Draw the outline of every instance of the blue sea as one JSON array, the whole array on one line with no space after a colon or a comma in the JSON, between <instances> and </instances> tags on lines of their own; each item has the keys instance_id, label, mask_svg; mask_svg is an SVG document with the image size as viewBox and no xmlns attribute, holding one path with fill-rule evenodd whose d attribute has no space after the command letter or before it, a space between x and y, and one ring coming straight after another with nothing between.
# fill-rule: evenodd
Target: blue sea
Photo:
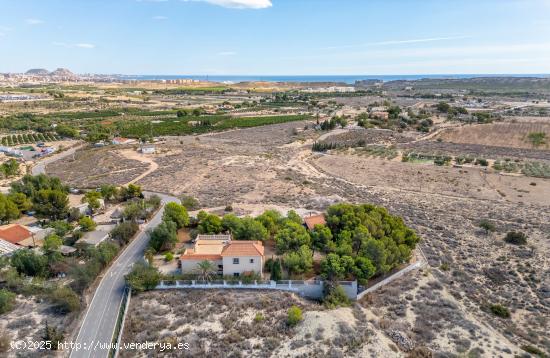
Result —
<instances>
[{"instance_id":1,"label":"blue sea","mask_svg":"<svg viewBox=\"0 0 550 358\"><path fill-rule=\"evenodd\" d=\"M313 75L293 76L259 75L255 76L251 75L186 75L118 75L121 79L144 80L162 80L185 79L191 79L204 81L232 83L261 81L270 82L330 82L352 84L360 80L380 80L384 82L398 80L440 79L458 79L488 77L520 77L549 78L550 74L427 74L425 75L321 75L317 76Z\"/></svg>"}]
</instances>

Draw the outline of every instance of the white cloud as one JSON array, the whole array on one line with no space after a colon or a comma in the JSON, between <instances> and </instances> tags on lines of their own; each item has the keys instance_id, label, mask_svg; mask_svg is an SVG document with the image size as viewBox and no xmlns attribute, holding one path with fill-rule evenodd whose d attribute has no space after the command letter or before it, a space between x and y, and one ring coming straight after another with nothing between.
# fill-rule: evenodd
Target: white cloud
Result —
<instances>
[{"instance_id":1,"label":"white cloud","mask_svg":"<svg viewBox=\"0 0 550 358\"><path fill-rule=\"evenodd\" d=\"M28 18L24 21L29 25L36 25L43 24L44 22L44 21L39 19L33 18Z\"/></svg>"},{"instance_id":2,"label":"white cloud","mask_svg":"<svg viewBox=\"0 0 550 358\"><path fill-rule=\"evenodd\" d=\"M78 43L74 46L81 48L89 48L87 49L95 48L95 45L94 44L86 43Z\"/></svg>"},{"instance_id":3,"label":"white cloud","mask_svg":"<svg viewBox=\"0 0 550 358\"><path fill-rule=\"evenodd\" d=\"M56 46L68 48L80 48L91 49L95 48L95 45L94 44L86 43L80 43L72 44L64 42L52 42L53 45Z\"/></svg>"},{"instance_id":4,"label":"white cloud","mask_svg":"<svg viewBox=\"0 0 550 358\"><path fill-rule=\"evenodd\" d=\"M452 36L450 37L444 37L424 38L416 39L396 40L376 42L360 44L352 45L347 45L326 47L322 49L328 50L339 49L354 48L374 46L383 46L392 45L409 44L422 43L444 41L457 40L461 39L465 39L472 38L469 36Z\"/></svg>"},{"instance_id":5,"label":"white cloud","mask_svg":"<svg viewBox=\"0 0 550 358\"><path fill-rule=\"evenodd\" d=\"M205 2L216 5L228 8L247 9L260 9L272 7L272 0L181 0L184 2L196 1Z\"/></svg>"},{"instance_id":6,"label":"white cloud","mask_svg":"<svg viewBox=\"0 0 550 358\"><path fill-rule=\"evenodd\" d=\"M237 54L236 52L232 51L223 51L218 53L219 56L233 56Z\"/></svg>"},{"instance_id":7,"label":"white cloud","mask_svg":"<svg viewBox=\"0 0 550 358\"><path fill-rule=\"evenodd\" d=\"M153 16L152 19L158 21L167 20L168 18L169 17L158 15L157 16Z\"/></svg>"}]
</instances>

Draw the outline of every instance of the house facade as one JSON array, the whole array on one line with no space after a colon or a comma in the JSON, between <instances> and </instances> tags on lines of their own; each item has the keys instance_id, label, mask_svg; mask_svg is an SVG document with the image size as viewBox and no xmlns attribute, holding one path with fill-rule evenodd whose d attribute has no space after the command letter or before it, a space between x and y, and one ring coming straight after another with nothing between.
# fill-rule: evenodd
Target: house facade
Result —
<instances>
[{"instance_id":1,"label":"house facade","mask_svg":"<svg viewBox=\"0 0 550 358\"><path fill-rule=\"evenodd\" d=\"M205 260L212 262L217 273L223 275L239 276L248 273L263 274L264 256L264 249L263 244L259 241L244 241L232 240L230 235L199 235L196 240L193 248L186 249L183 255L180 256L180 266L182 273L197 273L199 263Z\"/></svg>"}]
</instances>

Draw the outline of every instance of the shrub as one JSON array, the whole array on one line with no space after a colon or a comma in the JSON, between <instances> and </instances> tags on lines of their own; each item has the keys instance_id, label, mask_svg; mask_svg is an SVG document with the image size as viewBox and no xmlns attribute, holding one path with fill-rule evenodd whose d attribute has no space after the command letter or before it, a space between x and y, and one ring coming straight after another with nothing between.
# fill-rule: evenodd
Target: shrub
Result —
<instances>
[{"instance_id":1,"label":"shrub","mask_svg":"<svg viewBox=\"0 0 550 358\"><path fill-rule=\"evenodd\" d=\"M13 253L11 260L11 265L16 268L17 271L28 276L39 276L43 277L47 276L48 272L47 268L48 262L47 257L38 254L33 251L29 250L18 250Z\"/></svg>"},{"instance_id":2,"label":"shrub","mask_svg":"<svg viewBox=\"0 0 550 358\"><path fill-rule=\"evenodd\" d=\"M510 314L509 309L499 304L491 304L489 308L492 313L497 316L503 318L509 318L510 316Z\"/></svg>"},{"instance_id":3,"label":"shrub","mask_svg":"<svg viewBox=\"0 0 550 358\"><path fill-rule=\"evenodd\" d=\"M295 326L303 320L302 314L302 310L298 307L294 305L290 307L287 313L287 325L291 327Z\"/></svg>"},{"instance_id":4,"label":"shrub","mask_svg":"<svg viewBox=\"0 0 550 358\"><path fill-rule=\"evenodd\" d=\"M95 229L97 226L97 225L93 220L92 218L85 216L81 218L80 217L79 222L78 222L81 228L81 230L87 232L95 230Z\"/></svg>"},{"instance_id":5,"label":"shrub","mask_svg":"<svg viewBox=\"0 0 550 358\"><path fill-rule=\"evenodd\" d=\"M60 311L65 313L70 312L74 312L80 309L80 299L78 295L69 287L59 287L52 292L50 297L53 303L57 305L57 306Z\"/></svg>"},{"instance_id":6,"label":"shrub","mask_svg":"<svg viewBox=\"0 0 550 358\"><path fill-rule=\"evenodd\" d=\"M264 321L265 319L265 318L262 313L257 313L254 318L254 322L258 323Z\"/></svg>"},{"instance_id":7,"label":"shrub","mask_svg":"<svg viewBox=\"0 0 550 358\"><path fill-rule=\"evenodd\" d=\"M531 354L541 357L546 357L543 351L536 347L532 345L524 345L520 347L522 348L521 349Z\"/></svg>"},{"instance_id":8,"label":"shrub","mask_svg":"<svg viewBox=\"0 0 550 358\"><path fill-rule=\"evenodd\" d=\"M495 224L486 219L483 219L479 222L478 226L481 228L485 230L486 234L487 234L490 232L494 232L496 229Z\"/></svg>"},{"instance_id":9,"label":"shrub","mask_svg":"<svg viewBox=\"0 0 550 358\"><path fill-rule=\"evenodd\" d=\"M112 230L110 234L111 238L120 242L124 244L128 243L129 241L138 230L139 228L138 224L132 221L127 221L118 225Z\"/></svg>"},{"instance_id":10,"label":"shrub","mask_svg":"<svg viewBox=\"0 0 550 358\"><path fill-rule=\"evenodd\" d=\"M126 277L127 282L134 291L139 292L150 290L155 288L159 284L161 276L159 270L151 266L147 265L143 263L138 263L134 265L132 270Z\"/></svg>"},{"instance_id":11,"label":"shrub","mask_svg":"<svg viewBox=\"0 0 550 358\"><path fill-rule=\"evenodd\" d=\"M172 261L174 258L174 256L172 252L167 252L165 255L165 261L168 262Z\"/></svg>"},{"instance_id":12,"label":"shrub","mask_svg":"<svg viewBox=\"0 0 550 358\"><path fill-rule=\"evenodd\" d=\"M328 308L334 308L344 306L349 306L351 303L344 290L341 286L333 286L327 284L324 298L323 299L323 304Z\"/></svg>"},{"instance_id":13,"label":"shrub","mask_svg":"<svg viewBox=\"0 0 550 358\"><path fill-rule=\"evenodd\" d=\"M45 341L51 342L50 350L58 350L59 346L59 342L60 343L64 341L64 335L62 331L55 327L49 326L49 325L46 320L46 323L44 331L42 338Z\"/></svg>"},{"instance_id":14,"label":"shrub","mask_svg":"<svg viewBox=\"0 0 550 358\"><path fill-rule=\"evenodd\" d=\"M13 310L15 303L15 297L16 295L12 292L5 289L1 289L0 292L0 314L3 314Z\"/></svg>"},{"instance_id":15,"label":"shrub","mask_svg":"<svg viewBox=\"0 0 550 358\"><path fill-rule=\"evenodd\" d=\"M181 199L181 204L188 210L195 210L199 208L200 206L200 204L198 200L191 196L183 196Z\"/></svg>"},{"instance_id":16,"label":"shrub","mask_svg":"<svg viewBox=\"0 0 550 358\"><path fill-rule=\"evenodd\" d=\"M525 245L527 242L527 237L524 233L520 232L511 231L506 234L505 239L504 237L505 242L516 245Z\"/></svg>"}]
</instances>

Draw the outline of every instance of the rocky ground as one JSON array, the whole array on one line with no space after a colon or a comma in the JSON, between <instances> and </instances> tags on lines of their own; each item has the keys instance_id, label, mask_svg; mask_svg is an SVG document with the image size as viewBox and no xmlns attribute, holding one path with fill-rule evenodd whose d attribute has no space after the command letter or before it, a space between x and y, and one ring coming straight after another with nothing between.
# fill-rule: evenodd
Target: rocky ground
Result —
<instances>
[{"instance_id":1,"label":"rocky ground","mask_svg":"<svg viewBox=\"0 0 550 358\"><path fill-rule=\"evenodd\" d=\"M361 309L369 323L354 323L347 337L361 336L357 343L347 343L349 347L337 353L328 345L323 347L324 354L340 356L401 356L412 354L419 357L428 350L438 356L468 353L472 356L512 356L530 345L550 352L550 342L548 338L550 310L550 203L548 199L550 180L519 177L493 177L472 169L441 167L338 154L314 154L309 147L319 136L307 122L276 125L194 137L169 138L153 158L159 168L137 182L146 189L195 196L205 208L231 205L242 212L254 205L263 205L322 210L332 203L342 201L375 203L386 207L394 214L401 215L423 238L421 246L431 266L423 272L407 276L361 302ZM504 243L503 236L513 229L528 234L528 245L519 247ZM488 308L491 304L499 304L510 309L511 318L497 318ZM493 221L498 231L487 235L478 228L479 219L486 219ZM299 350L289 351L287 355L315 354L317 345L305 343ZM458 152L460 144L433 141L410 144L454 147ZM506 156L517 150L517 156L536 152L526 149L507 149ZM61 176L75 177L68 164ZM548 151L538 150L535 155L547 158ZM254 339L241 333L254 348ZM257 349L258 357L266 352ZM358 307L349 310L353 316ZM324 333L324 339L335 339ZM202 314L210 314L207 308Z\"/></svg>"}]
</instances>

